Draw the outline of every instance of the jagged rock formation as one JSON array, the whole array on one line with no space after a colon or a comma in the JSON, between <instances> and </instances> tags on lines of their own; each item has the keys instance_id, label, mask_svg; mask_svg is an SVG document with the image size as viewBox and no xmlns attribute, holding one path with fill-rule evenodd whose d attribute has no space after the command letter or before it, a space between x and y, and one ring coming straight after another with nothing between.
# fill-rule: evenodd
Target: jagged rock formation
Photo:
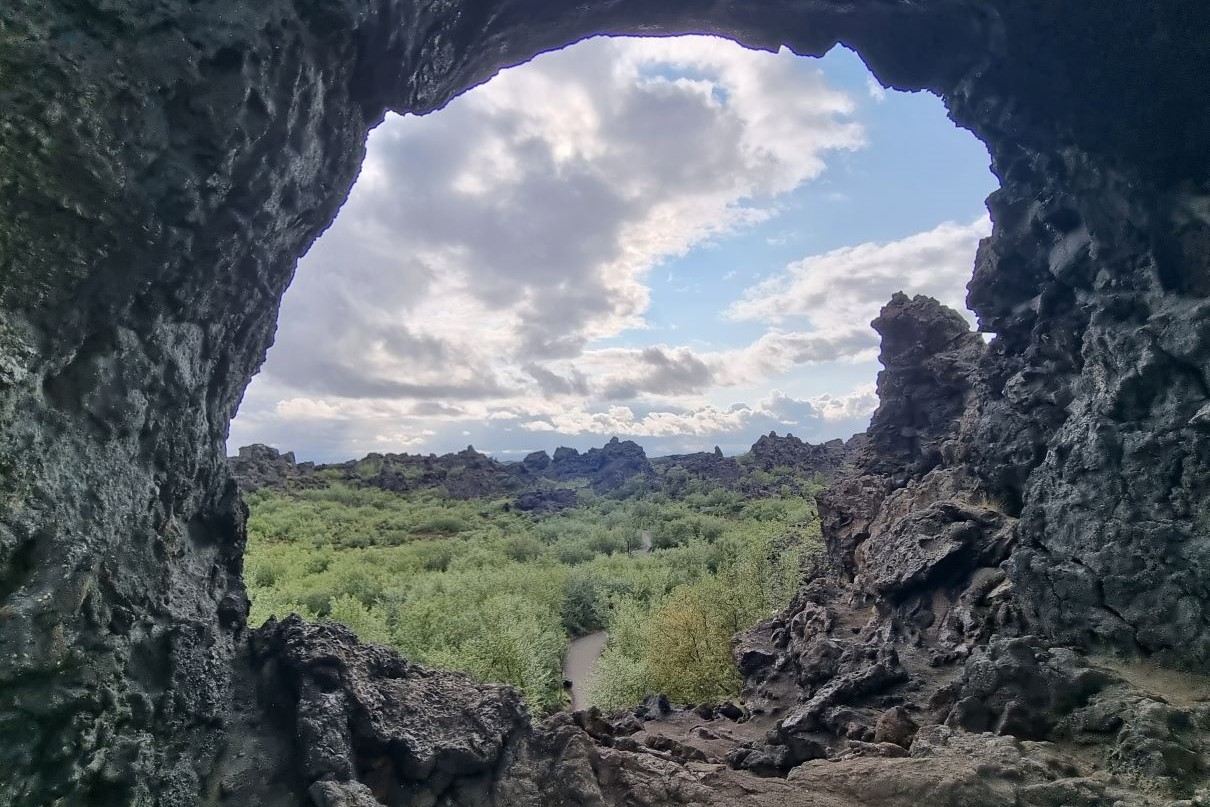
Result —
<instances>
[{"instance_id":1,"label":"jagged rock formation","mask_svg":"<svg viewBox=\"0 0 1210 807\"><path fill-rule=\"evenodd\" d=\"M835 440L817 447L789 435L783 438L773 434L760 437L750 454L741 459L726 457L719 451L648 459L643 448L633 441L612 438L601 448L593 448L582 454L574 448L559 448L553 459L544 450L531 453L520 463L498 461L471 448L444 456L372 453L361 459L333 464L297 463L292 452L284 453L265 445L243 446L228 464L242 493L266 487L285 489L322 486L330 479L392 491L438 490L453 498L466 499L514 495L517 508L528 511L550 511L576 506L574 491L549 486L561 482L586 482L598 494L615 493L628 485L657 486L676 494L691 476L757 496L818 477L831 478L865 440L864 435L846 442ZM773 482L762 482L753 478L752 469L780 472Z\"/></svg>"},{"instance_id":2,"label":"jagged rock formation","mask_svg":"<svg viewBox=\"0 0 1210 807\"><path fill-rule=\"evenodd\" d=\"M675 484L675 480L668 477L682 473L687 478L703 479L722 486L733 489L740 485L745 475L744 468L736 457L725 457L719 450L715 452L696 452L691 454L675 455L653 459L652 464L661 472L666 488L670 483Z\"/></svg>"},{"instance_id":3,"label":"jagged rock formation","mask_svg":"<svg viewBox=\"0 0 1210 807\"><path fill-rule=\"evenodd\" d=\"M856 759L807 761L758 789L750 773L594 744L576 724L556 725L525 744L533 772L581 759L559 781L561 803L838 804L975 804L1144 804L1106 776L1089 776L1061 750L959 729L979 726L1106 741L1111 766L1158 780L1195 777L1204 706L1168 704L1083 669L1063 644L1203 667L1210 659L1209 419L1210 111L1210 5L1192 0L1024 3L1020 0L773 0L769 2L468 0L462 3L150 0L142 3L13 0L0 14L0 420L0 803L18 805L248 803L222 784L242 765L234 748L283 749L297 780L311 752L260 721L247 640L241 568L244 514L221 452L229 418L270 343L279 299L299 256L333 217L357 172L367 131L389 110L427 113L503 66L594 33L716 32L746 43L819 54L841 41L857 50L886 85L938 92L956 121L984 139L1003 187L989 201L995 232L981 248L968 299L993 339L975 373L973 401L938 437L939 455L855 477L829 525L831 569L744 657L793 674L807 699L751 749L779 761L815 753L810 727L863 744L875 707L862 694L955 661L936 701L898 703L918 725L945 713L948 725L919 728L906 760L881 743L848 746ZM885 548L925 536L906 575L884 565ZM368 805L366 792L318 784L312 799ZM500 771L497 803L540 804ZM845 604L872 602L881 621Z\"/></svg>"},{"instance_id":4,"label":"jagged rock formation","mask_svg":"<svg viewBox=\"0 0 1210 807\"><path fill-rule=\"evenodd\" d=\"M871 325L881 336L880 360L885 368L879 375L877 384L880 406L872 420L858 462L864 471L906 476L920 476L947 461L952 465L960 448L954 443L960 417L972 404L979 365L985 354L985 345L957 313L938 305L934 299L918 296L912 300L898 292Z\"/></svg>"},{"instance_id":5,"label":"jagged rock formation","mask_svg":"<svg viewBox=\"0 0 1210 807\"><path fill-rule=\"evenodd\" d=\"M297 485L304 481L312 479L315 467L311 462L297 463L294 453L289 451L283 453L269 446L261 444L240 447L236 456L229 459L231 471L241 492L251 492L267 487L280 488L289 485Z\"/></svg>"},{"instance_id":6,"label":"jagged rock formation","mask_svg":"<svg viewBox=\"0 0 1210 807\"><path fill-rule=\"evenodd\" d=\"M844 441L838 439L815 445L805 442L791 434L780 437L774 432L760 437L752 446L749 456L752 465L766 471L781 467L787 467L827 476L831 476L842 468L850 457Z\"/></svg>"},{"instance_id":7,"label":"jagged rock formation","mask_svg":"<svg viewBox=\"0 0 1210 807\"><path fill-rule=\"evenodd\" d=\"M520 463L502 462L476 451L472 445L459 452L442 455L381 454L373 452L362 459L333 464L295 463L292 451L282 454L267 445L244 446L228 461L241 490L249 491L265 487L309 486L317 483L316 472L348 482L398 492L438 488L451 498L466 499L534 492L530 488L552 482L587 481L596 493L608 493L618 489L635 477L650 477L653 469L642 447L632 441L621 441L615 436L601 448L593 448L582 454L574 448L558 448L553 459L543 451L533 452Z\"/></svg>"},{"instance_id":8,"label":"jagged rock formation","mask_svg":"<svg viewBox=\"0 0 1210 807\"><path fill-rule=\"evenodd\" d=\"M560 448L555 451L550 463L542 473L555 480L568 481L579 478L590 478L595 491L599 493L615 490L636 476L651 477L652 467L642 447L630 440L622 441L615 436L601 448L590 449L582 454L573 448Z\"/></svg>"},{"instance_id":9,"label":"jagged rock formation","mask_svg":"<svg viewBox=\"0 0 1210 807\"><path fill-rule=\"evenodd\" d=\"M817 445L805 442L790 434L781 437L774 432L760 436L747 453L739 457L727 457L716 447L715 451L655 458L651 463L657 471L657 484L670 495L683 495L694 480L701 480L755 497L765 496L789 490L796 490L803 495L810 495L811 485L832 477L849 464L865 441L865 434L856 436L847 441L833 440Z\"/></svg>"},{"instance_id":10,"label":"jagged rock formation","mask_svg":"<svg viewBox=\"0 0 1210 807\"><path fill-rule=\"evenodd\" d=\"M477 685L466 675L429 670L410 664L389 649L359 644L348 629L331 623L314 627L293 616L281 623L272 621L259 630L251 646L253 674L268 716L297 745L274 757L271 750L246 755L222 786L243 804L305 804L304 791L319 806L436 803L444 797L458 803L484 803L495 786L496 774L529 723L520 695L505 687ZM291 771L292 777L274 777L277 771Z\"/></svg>"},{"instance_id":11,"label":"jagged rock formation","mask_svg":"<svg viewBox=\"0 0 1210 807\"><path fill-rule=\"evenodd\" d=\"M515 493L538 480L523 466L499 462L469 446L461 451L443 455L371 454L360 460L319 467L340 473L346 481L396 492L426 489L439 489L452 498L467 499Z\"/></svg>"}]
</instances>

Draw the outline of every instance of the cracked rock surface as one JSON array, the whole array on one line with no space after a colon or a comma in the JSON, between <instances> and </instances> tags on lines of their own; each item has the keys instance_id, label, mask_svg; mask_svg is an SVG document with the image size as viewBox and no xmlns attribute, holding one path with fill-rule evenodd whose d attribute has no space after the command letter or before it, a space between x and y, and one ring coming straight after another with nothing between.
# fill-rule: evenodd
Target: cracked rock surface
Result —
<instances>
[{"instance_id":1,"label":"cracked rock surface","mask_svg":"<svg viewBox=\"0 0 1210 807\"><path fill-rule=\"evenodd\" d=\"M578 4L529 0L7 0L0 9L0 620L0 805L377 804L817 804L1028 804L1206 804L1204 691L1164 671L1210 664L1210 109L1210 6L1196 0L916 0L590 0ZM623 738L569 717L530 727L513 694L418 669L333 629L282 622L249 638L241 573L245 515L222 453L229 420L271 341L279 302L299 256L331 221L357 174L367 132L389 111L427 113L502 67L592 34L714 32L748 44L818 55L840 42L857 50L884 85L940 94L954 119L986 142L1002 188L987 201L995 229L980 249L968 298L991 342L984 347L929 301L896 298L883 316L882 406L855 469L823 501L828 557L789 608L736 645L749 686L739 722L675 710ZM426 737L402 712L409 703L449 730Z\"/></svg>"}]
</instances>

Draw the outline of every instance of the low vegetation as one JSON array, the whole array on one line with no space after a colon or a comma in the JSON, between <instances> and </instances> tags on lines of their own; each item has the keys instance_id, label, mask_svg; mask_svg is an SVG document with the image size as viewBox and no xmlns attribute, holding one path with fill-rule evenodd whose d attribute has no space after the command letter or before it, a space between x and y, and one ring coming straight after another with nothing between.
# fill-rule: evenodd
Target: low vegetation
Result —
<instances>
[{"instance_id":1,"label":"low vegetation","mask_svg":"<svg viewBox=\"0 0 1210 807\"><path fill-rule=\"evenodd\" d=\"M508 500L452 500L432 491L402 494L334 482L323 488L292 491L263 490L251 495L246 576L252 598L252 624L292 612L341 621L366 641L392 645L413 661L466 671L482 680L509 683L523 692L535 711L548 711L561 706L561 659L570 638L602 628L611 634L590 698L605 709L621 708L657 691L683 702L719 701L735 694L739 684L730 656L730 637L786 605L800 577L803 558L819 545L813 498L785 495L753 499L700 483L677 497L649 493L607 498L578 490L579 506L561 513L538 516L518 512ZM653 552L639 554L643 531L651 534Z\"/></svg>"}]
</instances>

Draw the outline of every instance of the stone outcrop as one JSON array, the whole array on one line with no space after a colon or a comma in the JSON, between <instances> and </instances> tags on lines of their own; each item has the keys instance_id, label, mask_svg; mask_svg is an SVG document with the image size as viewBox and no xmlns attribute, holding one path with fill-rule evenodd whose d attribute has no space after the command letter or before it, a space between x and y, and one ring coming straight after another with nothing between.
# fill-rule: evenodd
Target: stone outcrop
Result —
<instances>
[{"instance_id":1,"label":"stone outcrop","mask_svg":"<svg viewBox=\"0 0 1210 807\"><path fill-rule=\"evenodd\" d=\"M272 447L261 444L255 444L239 448L237 456L229 458L230 468L241 492L251 492L265 487L280 488L290 485L296 485L311 478L315 467L313 463L297 463L293 452L280 452Z\"/></svg>"},{"instance_id":2,"label":"stone outcrop","mask_svg":"<svg viewBox=\"0 0 1210 807\"><path fill-rule=\"evenodd\" d=\"M558 448L553 460L543 451L531 453L521 462L501 462L470 447L461 451L442 455L372 453L359 460L331 464L295 463L293 452L283 454L270 447L259 445L241 447L236 457L229 458L230 468L242 492L266 487L285 488L323 484L323 479L338 479L346 483L397 492L436 490L455 499L462 499L550 493L550 482L586 482L598 493L614 492L636 476L650 479L653 469L643 449L632 441L622 441L614 437L603 446L582 453L572 448Z\"/></svg>"},{"instance_id":3,"label":"stone outcrop","mask_svg":"<svg viewBox=\"0 0 1210 807\"><path fill-rule=\"evenodd\" d=\"M780 437L775 432L759 437L751 448L748 458L751 465L762 470L769 471L779 467L790 468L807 475L817 474L830 477L843 468L850 458L845 441L837 439L816 445L805 442L791 434Z\"/></svg>"},{"instance_id":4,"label":"stone outcrop","mask_svg":"<svg viewBox=\"0 0 1210 807\"><path fill-rule=\"evenodd\" d=\"M564 488L554 488L531 491L519 495L514 501L514 507L524 512L547 513L556 512L575 507L579 503L575 490Z\"/></svg>"},{"instance_id":5,"label":"stone outcrop","mask_svg":"<svg viewBox=\"0 0 1210 807\"><path fill-rule=\"evenodd\" d=\"M465 499L514 495L520 510L543 510L575 506L569 492L548 486L553 482L586 482L600 495L618 491L638 476L637 485L660 486L671 494L681 493L691 477L756 496L779 492L787 486L834 476L865 442L865 436L813 446L792 436L763 435L744 459L724 456L720 450L648 459L643 448L633 441L613 438L603 446L582 453L572 448L557 448L554 459L544 451L530 453L520 462L501 462L469 447L463 451L441 455L425 455L372 453L361 459L332 464L296 463L293 452L282 452L264 445L243 446L228 463L242 493L264 488L290 488L322 486L329 479L396 492L435 490L454 498ZM778 473L771 483L755 478L753 470Z\"/></svg>"},{"instance_id":6,"label":"stone outcrop","mask_svg":"<svg viewBox=\"0 0 1210 807\"><path fill-rule=\"evenodd\" d=\"M1180 783L1185 804L1202 802L1204 702L1168 703L1131 680L1070 681L1083 648L1202 668L1210 661L1210 507L1209 321L1210 143L1210 5L1192 0L1072 2L990 0L705 2L478 0L456 3L149 0L113 3L15 0L0 7L0 592L0 803L19 806L249 803L233 779L252 748L284 782L264 804L372 804L374 771L310 782L340 721L324 718L312 749L256 716L279 711L258 697L247 631L241 571L245 516L222 452L229 420L271 341L279 301L299 257L333 218L359 170L367 131L388 111L427 113L502 67L592 34L712 32L752 45L819 54L841 42L857 50L885 85L940 94L955 121L985 141L1002 188L988 200L995 230L980 250L968 298L991 342L973 374L973 394L954 424L939 399L918 412L904 468L873 465L838 484L826 508L827 564L790 611L745 640L753 710L795 702L764 737L735 737L778 766L823 742L832 754L768 779L646 745L630 750L598 743L569 718L535 733L487 796L500 804L1026 804L1147 804L1171 798L1130 789L1130 775ZM963 730L964 725L1071 738L1113 748L1103 769L1036 740ZM354 701L308 662L295 662L306 710ZM882 715L899 705L918 726L906 759L876 738ZM385 725L349 728L349 738L386 740L389 749L353 749L353 763L403 756L404 736ZM886 568L883 544L917 541L908 575ZM474 789L442 791L447 803L483 803Z\"/></svg>"},{"instance_id":7,"label":"stone outcrop","mask_svg":"<svg viewBox=\"0 0 1210 807\"><path fill-rule=\"evenodd\" d=\"M236 714L239 740L217 791L228 803L373 807L380 804L451 804L481 807L536 807L694 804L713 807L850 807L930 803L966 807L973 803L1041 807L1087 804L1168 805L1171 800L1131 787L1142 775L1149 783L1186 773L1204 747L1191 739L1210 730L1210 709L1188 710L1133 689L1121 676L1058 650L1047 651L1024 640L994 643L945 691L953 703L948 721L895 706L882 711L874 736L843 739L825 734L784 738L772 712L742 710L732 704L680 708L655 695L631 712L605 716L595 709L533 722L517 695L506 687L477 684L464 676L413 666L385 648L360 644L346 628L329 623L311 625L295 617L259 628L250 645L251 680L261 693L259 709ZM1067 714L1050 732L1066 743L1021 739L1008 729L1043 735L1047 730L1031 716ZM1107 769L1094 770L1078 747L1111 749ZM1001 725L997 733L971 731L959 724L992 716ZM247 731L250 719L265 720L273 730Z\"/></svg>"},{"instance_id":8,"label":"stone outcrop","mask_svg":"<svg viewBox=\"0 0 1210 807\"><path fill-rule=\"evenodd\" d=\"M219 786L241 804L306 803L307 796L320 807L386 803L437 803L445 797L460 803L485 803L496 782L496 773L513 751L519 735L529 728L528 715L519 695L506 687L479 685L463 674L430 670L408 663L388 648L359 644L348 629L332 623L310 626L294 615L282 622L271 621L258 630L251 644L252 675L268 720L280 727L281 741L268 748L245 749Z\"/></svg>"},{"instance_id":9,"label":"stone outcrop","mask_svg":"<svg viewBox=\"0 0 1210 807\"><path fill-rule=\"evenodd\" d=\"M714 451L654 458L651 463L657 471L657 484L669 495L683 495L695 481L723 487L753 497L776 495L792 490L804 495L811 495L812 485L831 478L848 465L865 439L864 435L856 436L848 441L833 440L817 445L806 442L790 434L779 436L775 433L760 436L747 453L738 457L727 457L716 447Z\"/></svg>"},{"instance_id":10,"label":"stone outcrop","mask_svg":"<svg viewBox=\"0 0 1210 807\"><path fill-rule=\"evenodd\" d=\"M582 453L573 448L560 448L556 450L549 465L543 472L549 478L560 481L570 481L576 479L590 479L594 491L601 493L616 490L636 476L650 477L653 471L650 463L642 447L630 440L622 441L613 436L602 448L594 448Z\"/></svg>"},{"instance_id":11,"label":"stone outcrop","mask_svg":"<svg viewBox=\"0 0 1210 807\"><path fill-rule=\"evenodd\" d=\"M733 489L740 486L745 477L745 469L736 458L722 455L721 451L714 452L697 452L689 454L653 458L652 464L659 472L664 488L675 495L691 479L705 480L710 483Z\"/></svg>"},{"instance_id":12,"label":"stone outcrop","mask_svg":"<svg viewBox=\"0 0 1210 807\"><path fill-rule=\"evenodd\" d=\"M959 314L922 295L912 298L898 292L871 325L881 336L880 360L884 367L876 380L880 404L866 433L857 463L865 471L906 478L919 477L946 461L947 444L957 443L959 421L975 396L979 365L985 353L985 344ZM958 447L954 444L947 460L952 464Z\"/></svg>"},{"instance_id":13,"label":"stone outcrop","mask_svg":"<svg viewBox=\"0 0 1210 807\"><path fill-rule=\"evenodd\" d=\"M538 479L521 465L500 462L469 447L460 451L443 455L371 454L360 460L319 467L342 474L345 482L399 492L433 489L456 499L468 499L514 494L535 483Z\"/></svg>"},{"instance_id":14,"label":"stone outcrop","mask_svg":"<svg viewBox=\"0 0 1210 807\"><path fill-rule=\"evenodd\" d=\"M766 733L737 745L726 758L733 767L807 783L810 769L836 773L814 759L911 758L899 768L906 777L919 775L918 761L934 754L938 741L998 771L987 780L961 773L940 778L956 805L985 795L996 803L1146 803L1146 790L1173 791L1205 785L1210 776L1210 678L1195 678L1196 697L1170 679L1156 688L1154 662L1135 668L1109 660L1095 662L1077 650L1059 645L1016 594L1012 563L1021 547L1021 521L987 493L978 467L984 455L966 450L965 431L982 410L975 371L987 358L985 348L955 313L926 298L896 295L874 323L883 337L879 386L881 399L853 471L840 477L819 500L827 551L815 576L786 611L738 640L733 653L746 681L747 711L768 716ZM1089 756L1070 760L1063 783L1024 784L1040 766L1055 764L1049 743L1081 746ZM873 803L897 803L870 782L863 795ZM971 740L993 735L1013 741Z\"/></svg>"}]
</instances>

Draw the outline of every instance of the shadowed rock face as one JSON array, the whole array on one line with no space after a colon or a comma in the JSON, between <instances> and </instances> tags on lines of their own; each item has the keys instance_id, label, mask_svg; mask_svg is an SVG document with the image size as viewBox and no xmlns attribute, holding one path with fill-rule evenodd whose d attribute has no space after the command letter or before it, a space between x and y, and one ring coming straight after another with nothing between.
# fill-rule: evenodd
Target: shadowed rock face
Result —
<instances>
[{"instance_id":1,"label":"shadowed rock face","mask_svg":"<svg viewBox=\"0 0 1210 807\"><path fill-rule=\"evenodd\" d=\"M221 454L229 419L271 341L279 299L300 255L333 218L360 166L366 133L387 111L428 112L505 66L591 34L716 32L752 45L819 54L840 41L857 49L885 84L940 93L956 121L986 142L1003 187L988 201L996 229L980 250L969 296L985 330L997 335L979 361L970 400L945 431L946 450L895 473L869 472L849 484L863 503L827 529L838 596L904 604L940 580L972 594L947 623L917 627L938 642L938 664L959 664L994 631L1043 633L1054 640L1200 665L1210 661L1210 384L1210 164L1209 160L1210 6L1198 0L1022 2L1018 0L815 0L496 2L148 0L8 0L0 10L0 549L0 804L211 804L239 794L222 785L241 742L266 750L266 767L304 755L260 718L249 662L241 568L244 514ZM580 728L563 724L529 748L531 779L552 758L593 762L560 780L567 803L617 803L621 787L654 805L749 792L719 773L687 778L650 754L636 762L617 749L591 750ZM807 696L802 719L774 736L801 757L804 725L841 726L835 709L848 694L901 676L884 641L864 668L842 647L800 647L807 686L815 665L850 665L848 682ZM917 534L902 519L916 519L954 545L988 544L987 552L923 553L917 570L888 576L878 542ZM274 792L280 803L368 804L366 792L307 782L298 763ZM962 589L960 562L995 563L1002 528L1012 531L1006 580ZM1006 719L1007 702L987 706L993 725L1047 724L1037 705ZM954 707L973 716L990 696L956 684ZM933 733L923 756L974 747ZM1061 789L1050 785L1021 803L1063 803ZM817 791L854 804L840 779ZM999 508L958 504L986 493ZM497 803L528 803L501 785ZM923 410L930 425L945 406L938 399ZM805 590L796 614L823 595ZM1142 729L1134 748L1159 741Z\"/></svg>"}]
</instances>

